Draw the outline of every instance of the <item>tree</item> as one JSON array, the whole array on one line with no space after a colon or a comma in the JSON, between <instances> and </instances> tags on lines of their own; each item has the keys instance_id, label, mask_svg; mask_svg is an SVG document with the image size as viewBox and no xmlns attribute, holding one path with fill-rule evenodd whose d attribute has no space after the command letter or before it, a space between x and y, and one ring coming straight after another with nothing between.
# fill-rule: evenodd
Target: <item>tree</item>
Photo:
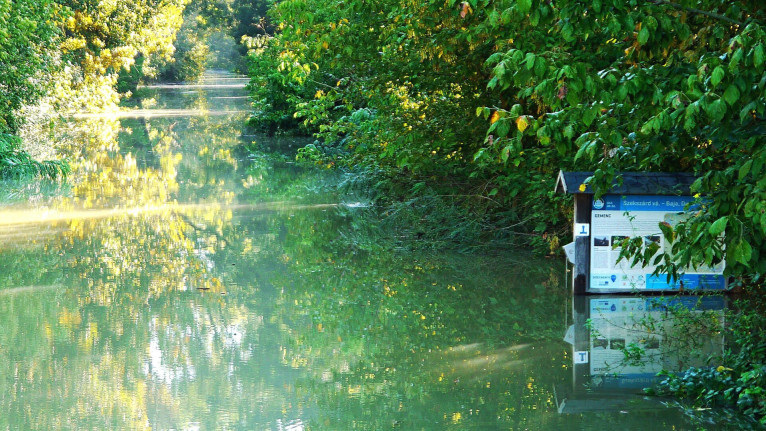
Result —
<instances>
[{"instance_id":1,"label":"tree","mask_svg":"<svg viewBox=\"0 0 766 431\"><path fill-rule=\"evenodd\" d=\"M762 173L766 153L763 144L763 119L766 107L764 69L766 57L763 5L759 2L686 1L677 3L666 1L531 2L527 1L486 3L487 20L516 30L513 38L486 61L494 69L488 87L509 102L483 113L496 119L488 131L487 150L508 151L515 157L536 152L552 146L563 156L597 171L592 183L602 192L620 171L692 171L701 177L692 187L702 204L689 220L673 230L665 229L665 238L676 243L670 252L660 256L665 271L675 274L688 266L710 265L725 258L729 275L745 277L766 272L766 222Z\"/></svg>"},{"instance_id":2,"label":"tree","mask_svg":"<svg viewBox=\"0 0 766 431\"><path fill-rule=\"evenodd\" d=\"M593 1L480 0L436 2L393 1L320 3L309 0L280 2L271 12L278 34L268 41L268 49L254 52L255 93L272 93L264 81L293 87L289 97L280 99L282 112L291 112L326 142L349 150L354 164L383 167L406 174L416 182L431 178L493 199L503 211L511 207L508 225L518 222L556 244L563 208L549 193L550 184L558 169L596 170L592 184L602 192L619 171L689 171L702 175L694 188L705 208L666 236L676 244L670 253L659 257L666 272L675 273L691 265L709 265L725 258L728 274L738 276L766 271L766 207L761 180L766 154L762 141L766 55L763 6L757 1Z\"/></svg>"},{"instance_id":3,"label":"tree","mask_svg":"<svg viewBox=\"0 0 766 431\"><path fill-rule=\"evenodd\" d=\"M45 73L50 72L55 65L54 61L56 44L60 31L51 17L62 17L63 11L53 1L47 0L2 0L0 4L0 133L15 133L22 122L15 112L24 105L32 103L40 97L46 88L44 78Z\"/></svg>"}]
</instances>

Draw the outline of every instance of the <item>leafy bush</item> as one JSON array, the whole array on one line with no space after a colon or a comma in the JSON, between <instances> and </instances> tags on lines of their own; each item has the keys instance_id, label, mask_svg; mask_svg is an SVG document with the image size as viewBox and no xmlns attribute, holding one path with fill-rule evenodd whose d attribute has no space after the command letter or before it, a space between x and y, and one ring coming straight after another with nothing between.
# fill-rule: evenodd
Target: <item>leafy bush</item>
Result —
<instances>
[{"instance_id":1,"label":"leafy bush","mask_svg":"<svg viewBox=\"0 0 766 431\"><path fill-rule=\"evenodd\" d=\"M763 299L740 301L737 305L738 311L729 317L731 324L728 330L729 339L732 345L720 359L720 365L714 368L691 368L682 373L663 373L666 377L655 391L660 394L672 395L690 403L695 407L726 407L735 409L746 415L756 418L761 424L766 426L766 317Z\"/></svg>"},{"instance_id":2,"label":"leafy bush","mask_svg":"<svg viewBox=\"0 0 766 431\"><path fill-rule=\"evenodd\" d=\"M5 179L16 179L38 177L50 179L55 179L61 177L65 177L69 171L69 165L64 161L46 161L40 162L33 159L25 152L20 148L21 144L21 139L17 136L6 134L0 134L0 178Z\"/></svg>"}]
</instances>

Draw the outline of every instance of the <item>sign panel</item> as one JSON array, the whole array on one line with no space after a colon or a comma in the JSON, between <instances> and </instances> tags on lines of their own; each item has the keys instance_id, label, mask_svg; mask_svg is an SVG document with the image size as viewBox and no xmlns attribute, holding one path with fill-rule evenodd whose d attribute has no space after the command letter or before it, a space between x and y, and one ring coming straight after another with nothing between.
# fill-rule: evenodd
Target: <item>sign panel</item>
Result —
<instances>
[{"instance_id":1,"label":"sign panel","mask_svg":"<svg viewBox=\"0 0 766 431\"><path fill-rule=\"evenodd\" d=\"M607 195L593 201L591 216L590 279L590 289L611 290L663 290L694 289L717 290L725 289L726 283L723 274L723 262L714 267L690 269L677 280L668 282L666 275L654 276L655 266L642 267L638 266L632 267L627 260L617 262L621 250L620 245L625 238L642 237L645 245L655 242L659 247L659 254L672 245L666 243L659 226L661 222L673 227L685 217L684 206L693 201L692 197L684 196Z\"/></svg>"}]
</instances>

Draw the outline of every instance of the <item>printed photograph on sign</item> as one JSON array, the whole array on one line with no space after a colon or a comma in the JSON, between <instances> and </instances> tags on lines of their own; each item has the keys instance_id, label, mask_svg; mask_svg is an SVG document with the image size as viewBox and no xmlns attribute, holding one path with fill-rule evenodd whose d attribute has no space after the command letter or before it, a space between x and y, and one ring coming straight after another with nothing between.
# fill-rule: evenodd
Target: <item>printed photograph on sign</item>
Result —
<instances>
[{"instance_id":1,"label":"printed photograph on sign","mask_svg":"<svg viewBox=\"0 0 766 431\"><path fill-rule=\"evenodd\" d=\"M685 206L694 200L689 196L651 196L629 195L608 195L593 201L590 230L591 238L591 248L590 289L609 290L673 290L686 289L721 290L727 286L723 276L724 262L712 267L689 268L679 279L668 282L666 275L654 276L655 266L632 266L628 260L619 260L620 253L624 244L634 238L640 238L644 247L656 247L658 254L670 249L672 244L667 244L660 228L660 223L673 228L687 216L684 212Z\"/></svg>"}]
</instances>

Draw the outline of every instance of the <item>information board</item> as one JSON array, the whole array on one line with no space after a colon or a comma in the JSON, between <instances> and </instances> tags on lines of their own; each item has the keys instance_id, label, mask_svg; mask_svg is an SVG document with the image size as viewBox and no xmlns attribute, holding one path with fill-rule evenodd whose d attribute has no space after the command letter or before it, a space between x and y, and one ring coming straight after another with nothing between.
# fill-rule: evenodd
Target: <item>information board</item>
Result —
<instances>
[{"instance_id":1,"label":"information board","mask_svg":"<svg viewBox=\"0 0 766 431\"><path fill-rule=\"evenodd\" d=\"M659 246L659 254L672 245L667 244L658 224L664 223L672 227L685 218L684 207L694 199L688 196L606 195L601 198L593 200L591 216L590 237L590 289L623 291L630 290L677 290L681 288L688 289L720 290L726 288L726 281L723 275L723 262L714 267L690 269L677 279L668 283L666 275L654 276L655 266L642 267L638 265L632 267L629 261L624 259L618 263L622 241L627 238L642 237L645 246L653 242Z\"/></svg>"}]
</instances>

